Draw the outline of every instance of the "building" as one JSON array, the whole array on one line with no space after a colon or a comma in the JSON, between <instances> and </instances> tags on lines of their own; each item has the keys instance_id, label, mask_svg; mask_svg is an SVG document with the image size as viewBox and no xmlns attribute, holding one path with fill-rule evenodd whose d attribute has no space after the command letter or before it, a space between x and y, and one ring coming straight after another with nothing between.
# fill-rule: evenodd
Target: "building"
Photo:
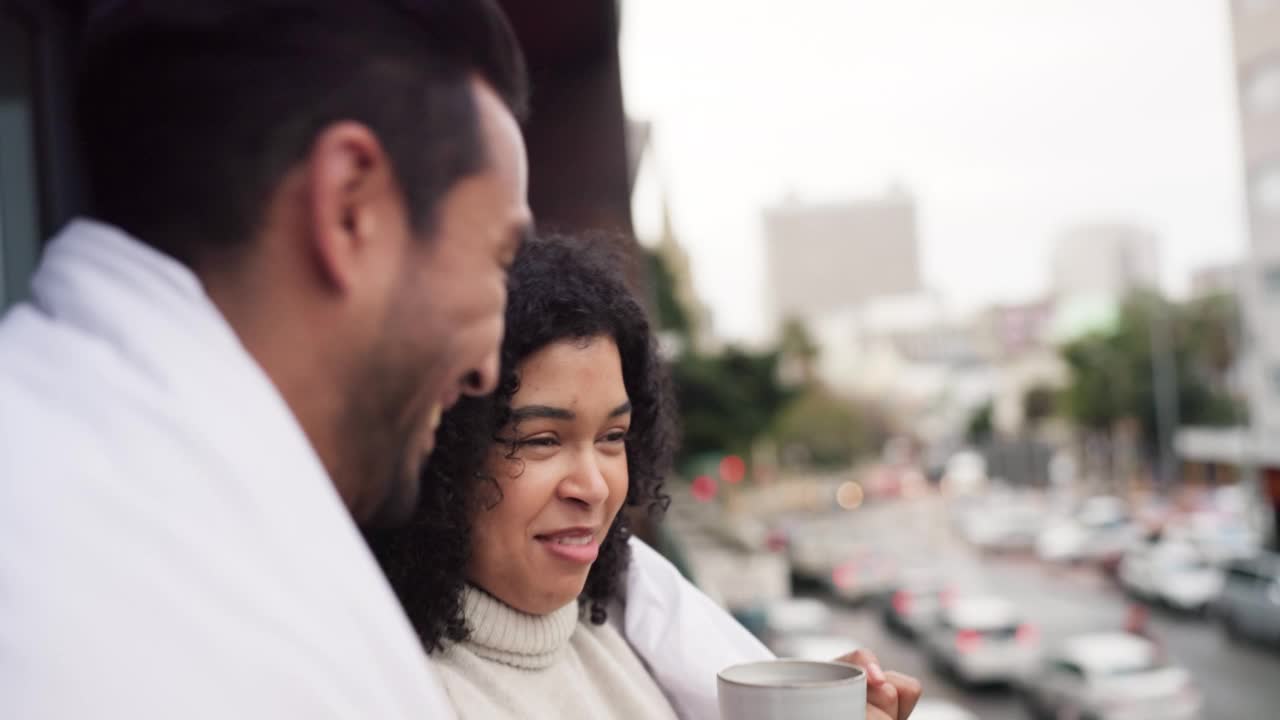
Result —
<instances>
[{"instance_id":1,"label":"building","mask_svg":"<svg viewBox=\"0 0 1280 720\"><path fill-rule=\"evenodd\" d=\"M1241 283L1253 364L1253 383L1250 389L1251 413L1255 426L1280 438L1280 324L1274 320L1280 310L1280 0L1234 0L1232 4L1241 138L1251 246L1247 272Z\"/></svg>"},{"instance_id":2,"label":"building","mask_svg":"<svg viewBox=\"0 0 1280 720\"><path fill-rule=\"evenodd\" d=\"M1254 480L1259 514L1274 546L1280 519L1280 322L1275 321L1280 315L1280 0L1230 0L1234 42L1234 57L1250 246L1248 256L1236 278L1244 316L1245 353L1240 370L1249 404L1249 426L1235 429L1183 428L1178 435L1178 453L1190 472L1206 477L1243 477Z\"/></svg>"},{"instance_id":3,"label":"building","mask_svg":"<svg viewBox=\"0 0 1280 720\"><path fill-rule=\"evenodd\" d=\"M1117 301L1136 289L1158 287L1157 243L1154 235L1138 227L1117 223L1099 223L1074 227L1061 235L1054 248L1051 270L1051 285L1054 296L1061 300L1084 297L1103 297Z\"/></svg>"},{"instance_id":4,"label":"building","mask_svg":"<svg viewBox=\"0 0 1280 720\"><path fill-rule=\"evenodd\" d=\"M807 204L792 200L765 211L766 271L772 295L775 327L790 316L805 320L878 297L915 293L922 289L915 203L906 193L896 189L879 198L828 204Z\"/></svg>"}]
</instances>

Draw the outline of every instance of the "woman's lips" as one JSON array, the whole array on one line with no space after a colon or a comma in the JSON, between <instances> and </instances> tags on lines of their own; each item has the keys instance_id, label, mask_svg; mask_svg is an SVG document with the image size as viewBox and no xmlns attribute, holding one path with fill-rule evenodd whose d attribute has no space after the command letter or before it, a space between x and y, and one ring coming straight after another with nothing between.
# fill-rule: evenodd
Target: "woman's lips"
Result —
<instances>
[{"instance_id":1,"label":"woman's lips","mask_svg":"<svg viewBox=\"0 0 1280 720\"><path fill-rule=\"evenodd\" d=\"M595 534L592 530L584 528L573 528L551 533L535 535L534 539L553 556L563 560L578 564L590 564L597 559L599 552L599 544L595 539Z\"/></svg>"}]
</instances>

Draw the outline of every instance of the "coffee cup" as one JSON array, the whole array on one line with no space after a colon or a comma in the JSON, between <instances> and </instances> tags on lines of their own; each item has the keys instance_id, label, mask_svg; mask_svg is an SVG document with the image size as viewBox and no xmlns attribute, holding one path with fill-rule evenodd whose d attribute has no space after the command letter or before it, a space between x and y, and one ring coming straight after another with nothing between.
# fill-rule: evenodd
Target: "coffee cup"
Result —
<instances>
[{"instance_id":1,"label":"coffee cup","mask_svg":"<svg viewBox=\"0 0 1280 720\"><path fill-rule=\"evenodd\" d=\"M734 665L718 673L717 687L722 720L865 720L867 696L865 671L855 666L840 662L781 659Z\"/></svg>"}]
</instances>

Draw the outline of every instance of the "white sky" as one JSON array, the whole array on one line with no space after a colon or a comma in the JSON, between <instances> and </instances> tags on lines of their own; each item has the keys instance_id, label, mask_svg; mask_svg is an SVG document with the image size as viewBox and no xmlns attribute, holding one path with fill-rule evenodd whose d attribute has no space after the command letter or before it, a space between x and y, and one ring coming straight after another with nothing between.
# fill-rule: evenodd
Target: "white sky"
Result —
<instances>
[{"instance_id":1,"label":"white sky","mask_svg":"<svg viewBox=\"0 0 1280 720\"><path fill-rule=\"evenodd\" d=\"M1114 219L1145 225L1161 238L1161 277L1167 288L1180 292L1194 267L1240 257L1246 244L1228 0L624 0L622 34L623 84L628 113L655 123L651 156L637 188L637 228L641 235L654 232L658 194L668 194L676 230L693 258L696 286L711 307L721 336L755 339L764 331L764 279L761 210L792 192L805 201L877 195L895 181L917 197L925 281L960 308L1035 297L1047 287L1049 253L1056 234L1072 223Z\"/></svg>"}]
</instances>

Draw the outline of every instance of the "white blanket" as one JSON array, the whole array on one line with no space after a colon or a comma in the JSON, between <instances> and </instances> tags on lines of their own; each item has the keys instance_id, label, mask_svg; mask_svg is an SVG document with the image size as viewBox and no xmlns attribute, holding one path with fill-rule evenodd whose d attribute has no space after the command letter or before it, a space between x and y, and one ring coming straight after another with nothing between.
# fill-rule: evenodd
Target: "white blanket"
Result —
<instances>
[{"instance_id":1,"label":"white blanket","mask_svg":"<svg viewBox=\"0 0 1280 720\"><path fill-rule=\"evenodd\" d=\"M453 714L405 618L307 440L282 399L186 268L109 226L77 220L51 242L33 282L33 303L18 306L0 322L0 718L449 718ZM730 662L767 656L767 651L648 548L637 543L624 622L626 634L684 718L714 718L715 672Z\"/></svg>"}]
</instances>

